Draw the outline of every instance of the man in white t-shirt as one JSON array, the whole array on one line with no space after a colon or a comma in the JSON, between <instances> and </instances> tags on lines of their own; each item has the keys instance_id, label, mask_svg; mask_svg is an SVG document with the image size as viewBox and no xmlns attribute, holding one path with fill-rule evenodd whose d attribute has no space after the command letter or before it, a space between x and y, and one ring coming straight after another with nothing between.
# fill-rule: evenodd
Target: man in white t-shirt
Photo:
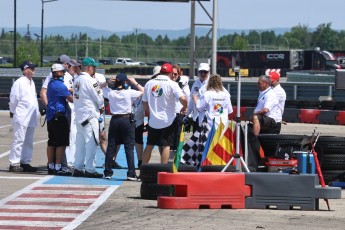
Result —
<instances>
[{"instance_id":1,"label":"man in white t-shirt","mask_svg":"<svg viewBox=\"0 0 345 230\"><path fill-rule=\"evenodd\" d=\"M276 127L276 122L279 118L278 111L278 101L275 94L272 89L270 84L270 80L269 76L261 75L258 80L259 95L256 107L250 119L253 125L252 131L254 135L263 134L277 134Z\"/></svg>"},{"instance_id":2,"label":"man in white t-shirt","mask_svg":"<svg viewBox=\"0 0 345 230\"><path fill-rule=\"evenodd\" d=\"M150 80L145 84L144 93L142 100L146 112L149 116L148 127L148 133L147 144L143 154L143 163L148 163L151 157L152 150L155 145L159 146L161 157L161 163L168 163L170 152L170 146L172 146L174 141L174 131L175 127L174 123L175 117L175 100L177 97L183 106L180 111L180 113L185 114L187 107L187 100L177 83L171 80L171 75L173 71L171 64L167 63L162 65L160 73L156 78Z\"/></svg>"},{"instance_id":3,"label":"man in white t-shirt","mask_svg":"<svg viewBox=\"0 0 345 230\"><path fill-rule=\"evenodd\" d=\"M206 112L202 111L199 112L196 108L193 98L194 95L198 97L198 98L206 91L206 87L209 79L209 74L210 68L209 64L205 63L200 63L198 69L198 73L199 77L193 84L191 89L190 96L191 97L189 101L187 113L188 117L192 117L193 123L193 132L194 132L201 127L204 117L205 113Z\"/></svg>"},{"instance_id":4,"label":"man in white t-shirt","mask_svg":"<svg viewBox=\"0 0 345 230\"><path fill-rule=\"evenodd\" d=\"M284 89L282 87L279 82L280 81L280 77L279 73L275 72L270 72L269 75L271 82L271 86L276 95L277 98L279 103L278 104L278 116L276 122L276 126L277 132L279 135L281 128L282 120L282 116L283 116L286 98L286 93Z\"/></svg>"}]
</instances>

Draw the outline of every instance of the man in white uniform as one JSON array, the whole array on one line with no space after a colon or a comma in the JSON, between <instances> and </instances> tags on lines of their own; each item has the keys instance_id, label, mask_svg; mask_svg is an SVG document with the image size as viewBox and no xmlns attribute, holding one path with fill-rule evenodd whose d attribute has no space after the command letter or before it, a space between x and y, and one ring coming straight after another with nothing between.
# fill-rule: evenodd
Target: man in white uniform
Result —
<instances>
[{"instance_id":1,"label":"man in white uniform","mask_svg":"<svg viewBox=\"0 0 345 230\"><path fill-rule=\"evenodd\" d=\"M198 72L199 78L193 83L190 94L191 96L188 107L187 114L190 117L192 117L193 123L193 132L194 132L200 127L201 127L204 117L205 114L203 110L199 112L196 108L195 104L192 97L195 95L199 98L206 90L206 86L208 82L209 78L209 74L210 68L209 64L205 63L200 63L198 68Z\"/></svg>"},{"instance_id":2,"label":"man in white uniform","mask_svg":"<svg viewBox=\"0 0 345 230\"><path fill-rule=\"evenodd\" d=\"M286 98L286 93L284 89L282 87L279 82L280 81L280 77L279 73L275 72L270 72L269 76L271 81L271 86L273 90L276 94L276 96L278 100L278 117L276 121L276 125L277 133L279 134L281 130L282 118L284 111L285 104Z\"/></svg>"},{"instance_id":3,"label":"man in white uniform","mask_svg":"<svg viewBox=\"0 0 345 230\"><path fill-rule=\"evenodd\" d=\"M30 165L32 159L34 136L35 127L37 126L38 106L37 95L34 81L32 79L35 69L37 65L33 64L29 61L25 61L20 65L23 75L15 81L11 89L9 106L10 110L10 116L14 118L12 122L13 128L13 141L9 158L10 163L9 172L36 172L37 168Z\"/></svg>"},{"instance_id":4,"label":"man in white uniform","mask_svg":"<svg viewBox=\"0 0 345 230\"><path fill-rule=\"evenodd\" d=\"M95 160L97 147L99 144L99 118L104 109L104 101L101 89L99 87L96 79L90 76L94 71L95 68L100 65L93 59L88 57L83 59L81 73L78 77L74 79L74 98L73 100L75 108L77 132L76 141L76 150L74 168L73 176L78 177L83 177L100 178L104 176L95 171Z\"/></svg>"},{"instance_id":5,"label":"man in white uniform","mask_svg":"<svg viewBox=\"0 0 345 230\"><path fill-rule=\"evenodd\" d=\"M253 129L252 131L254 135L263 134L263 133L268 134L277 134L276 127L276 122L279 118L278 111L278 101L275 94L272 89L270 85L270 80L269 76L261 75L258 80L259 95L257 105L250 119L253 125Z\"/></svg>"},{"instance_id":6,"label":"man in white uniform","mask_svg":"<svg viewBox=\"0 0 345 230\"><path fill-rule=\"evenodd\" d=\"M149 116L148 127L148 135L147 144L143 154L143 163L148 163L151 157L152 150L155 145L159 146L161 157L161 163L167 163L170 155L170 146L172 146L174 141L174 133L175 125L174 127L175 113L175 100L177 97L183 106L180 113L185 114L187 107L187 100L177 83L171 80L171 77L173 69L171 65L167 63L162 65L160 73L157 77L148 81L145 86L142 99L145 111Z\"/></svg>"}]
</instances>

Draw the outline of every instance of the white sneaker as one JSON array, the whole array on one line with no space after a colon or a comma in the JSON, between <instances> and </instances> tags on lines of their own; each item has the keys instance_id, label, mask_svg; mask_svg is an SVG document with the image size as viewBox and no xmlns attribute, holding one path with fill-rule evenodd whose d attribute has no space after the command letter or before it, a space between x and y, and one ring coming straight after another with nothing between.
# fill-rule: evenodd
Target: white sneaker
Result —
<instances>
[{"instance_id":1,"label":"white sneaker","mask_svg":"<svg viewBox=\"0 0 345 230\"><path fill-rule=\"evenodd\" d=\"M130 181L139 181L137 176L132 177L134 176L127 176L127 180Z\"/></svg>"},{"instance_id":2,"label":"white sneaker","mask_svg":"<svg viewBox=\"0 0 345 230\"><path fill-rule=\"evenodd\" d=\"M105 176L106 177L104 178L109 180L113 177L111 176Z\"/></svg>"}]
</instances>

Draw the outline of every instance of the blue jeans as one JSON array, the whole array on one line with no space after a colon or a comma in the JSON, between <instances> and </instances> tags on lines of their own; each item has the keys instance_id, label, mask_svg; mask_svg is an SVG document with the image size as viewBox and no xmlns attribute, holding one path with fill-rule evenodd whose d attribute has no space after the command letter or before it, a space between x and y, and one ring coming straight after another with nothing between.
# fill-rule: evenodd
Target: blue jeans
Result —
<instances>
[{"instance_id":1,"label":"blue jeans","mask_svg":"<svg viewBox=\"0 0 345 230\"><path fill-rule=\"evenodd\" d=\"M126 157L128 168L127 176L134 177L136 176L135 170L134 159L135 134L135 122L131 123L129 117L114 117L114 115L111 119L109 128L108 137L108 143L105 160L105 166L104 175L109 176L113 175L113 171L111 168L114 154L115 154L118 145L124 144L124 146Z\"/></svg>"}]
</instances>

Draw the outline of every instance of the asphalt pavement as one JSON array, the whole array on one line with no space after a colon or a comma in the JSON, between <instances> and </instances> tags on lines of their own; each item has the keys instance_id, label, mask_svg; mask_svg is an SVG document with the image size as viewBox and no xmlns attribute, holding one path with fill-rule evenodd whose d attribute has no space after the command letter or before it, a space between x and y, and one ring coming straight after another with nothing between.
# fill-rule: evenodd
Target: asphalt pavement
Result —
<instances>
[{"instance_id":1,"label":"asphalt pavement","mask_svg":"<svg viewBox=\"0 0 345 230\"><path fill-rule=\"evenodd\" d=\"M140 182L123 181L126 169L118 170L113 181L107 182L103 179L83 179L83 185L75 181L59 180L54 177L47 176L46 165L46 155L47 135L46 126L36 128L34 151L32 166L39 166L39 171L35 173L12 173L8 172L9 163L8 158L12 137L11 121L8 111L0 111L0 186L0 210L7 201L19 194L21 190L30 187L48 187L52 184L56 187L62 187L69 183L71 187L66 187L66 190L79 186L88 186L87 189L91 191L93 187L106 189L98 200L90 205L85 212L78 216L78 221L73 221L64 229L185 229L309 229L344 229L345 223L344 213L345 209L344 191L342 191L342 199L329 200L331 211L327 211L326 203L320 199L320 211L240 209L209 209L187 210L168 210L158 209L156 201L140 199ZM323 135L332 136L345 136L345 126L288 123L282 127L282 133L310 135L315 129ZM159 163L159 155L156 149L152 155L151 163ZM67 214L59 221L66 221L71 214ZM0 225L4 221L2 212L0 214ZM11 216L12 221L7 224L13 224L15 218ZM49 185L46 181L52 181ZM124 159L121 164L125 163ZM41 181L45 181L36 185Z\"/></svg>"}]
</instances>

